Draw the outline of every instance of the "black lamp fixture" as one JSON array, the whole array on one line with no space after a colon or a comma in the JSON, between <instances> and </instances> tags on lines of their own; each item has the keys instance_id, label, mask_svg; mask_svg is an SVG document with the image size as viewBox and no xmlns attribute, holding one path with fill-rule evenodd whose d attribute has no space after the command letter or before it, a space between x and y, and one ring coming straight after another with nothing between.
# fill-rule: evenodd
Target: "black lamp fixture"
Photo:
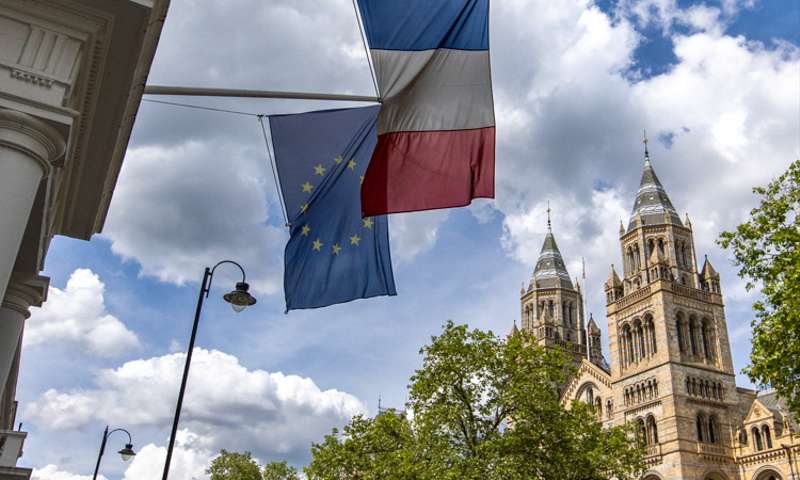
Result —
<instances>
[{"instance_id":1,"label":"black lamp fixture","mask_svg":"<svg viewBox=\"0 0 800 480\"><path fill-rule=\"evenodd\" d=\"M121 456L122 460L126 462L132 459L132 457L136 455L136 454L133 449L133 445L129 443L129 444L124 445L126 446L118 452Z\"/></svg>"},{"instance_id":2,"label":"black lamp fixture","mask_svg":"<svg viewBox=\"0 0 800 480\"><path fill-rule=\"evenodd\" d=\"M249 287L248 283L243 281L236 284L235 290L232 291L224 295L223 298L226 302L230 303L235 313L239 313L246 308L255 304L256 300L253 296L248 293Z\"/></svg>"},{"instance_id":3,"label":"black lamp fixture","mask_svg":"<svg viewBox=\"0 0 800 480\"><path fill-rule=\"evenodd\" d=\"M238 313L255 304L256 300L249 292L249 287L243 267L236 262L229 260L219 261L213 268L206 267L200 289L188 349L176 407L162 478L163 480L167 480L183 402L198 326L204 299L208 297L214 273L218 266L225 264L235 265L241 272L243 279L235 284L235 289L224 295L223 299L231 305L234 311Z\"/></svg>"},{"instance_id":4,"label":"black lamp fixture","mask_svg":"<svg viewBox=\"0 0 800 480\"><path fill-rule=\"evenodd\" d=\"M125 444L125 447L118 452L121 456L122 460L126 462L133 458L136 454L134 450L130 433L126 430L122 428L118 428L110 431L107 425L104 431L93 477L93 480L96 480L98 473L102 457L104 453L108 437L112 434L119 431L124 432L128 437L128 443Z\"/></svg>"}]
</instances>

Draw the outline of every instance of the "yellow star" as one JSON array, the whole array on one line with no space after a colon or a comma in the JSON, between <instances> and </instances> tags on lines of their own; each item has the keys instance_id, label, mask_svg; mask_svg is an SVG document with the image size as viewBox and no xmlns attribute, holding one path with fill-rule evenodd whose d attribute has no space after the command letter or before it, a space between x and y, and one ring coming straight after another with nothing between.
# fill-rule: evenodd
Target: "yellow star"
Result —
<instances>
[{"instance_id":1,"label":"yellow star","mask_svg":"<svg viewBox=\"0 0 800 480\"><path fill-rule=\"evenodd\" d=\"M363 184L365 177L366 176L362 175L360 177L360 184L364 185Z\"/></svg>"},{"instance_id":2,"label":"yellow star","mask_svg":"<svg viewBox=\"0 0 800 480\"><path fill-rule=\"evenodd\" d=\"M357 235L354 235L350 237L350 244L353 245L359 246L359 243L361 239L362 238Z\"/></svg>"},{"instance_id":3,"label":"yellow star","mask_svg":"<svg viewBox=\"0 0 800 480\"><path fill-rule=\"evenodd\" d=\"M316 174L321 176L325 174L326 169L321 163L314 167L315 173Z\"/></svg>"},{"instance_id":4,"label":"yellow star","mask_svg":"<svg viewBox=\"0 0 800 480\"><path fill-rule=\"evenodd\" d=\"M309 225L305 224L302 228L302 235L306 236L310 233L311 229Z\"/></svg>"},{"instance_id":5,"label":"yellow star","mask_svg":"<svg viewBox=\"0 0 800 480\"><path fill-rule=\"evenodd\" d=\"M368 228L372 228L372 227L374 223L372 219L370 218L364 218L363 220L362 218L363 226L363 227Z\"/></svg>"},{"instance_id":6,"label":"yellow star","mask_svg":"<svg viewBox=\"0 0 800 480\"><path fill-rule=\"evenodd\" d=\"M332 247L333 254L338 256L341 250L341 245L340 247L338 243L336 245L335 243Z\"/></svg>"},{"instance_id":7,"label":"yellow star","mask_svg":"<svg viewBox=\"0 0 800 480\"><path fill-rule=\"evenodd\" d=\"M318 237L313 243L312 241L312 249L316 251L320 251L322 246L324 245L320 240Z\"/></svg>"},{"instance_id":8,"label":"yellow star","mask_svg":"<svg viewBox=\"0 0 800 480\"><path fill-rule=\"evenodd\" d=\"M341 164L343 160L342 156L336 156L334 160L336 164Z\"/></svg>"},{"instance_id":9,"label":"yellow star","mask_svg":"<svg viewBox=\"0 0 800 480\"><path fill-rule=\"evenodd\" d=\"M309 206L309 204L307 203L305 203L301 206L300 211L301 214L306 212Z\"/></svg>"},{"instance_id":10,"label":"yellow star","mask_svg":"<svg viewBox=\"0 0 800 480\"><path fill-rule=\"evenodd\" d=\"M346 166L352 170L354 170L357 164L358 163L354 161L356 160L351 159Z\"/></svg>"},{"instance_id":11,"label":"yellow star","mask_svg":"<svg viewBox=\"0 0 800 480\"><path fill-rule=\"evenodd\" d=\"M314 186L307 181L301 185L303 193L304 192L311 192L314 187Z\"/></svg>"}]
</instances>

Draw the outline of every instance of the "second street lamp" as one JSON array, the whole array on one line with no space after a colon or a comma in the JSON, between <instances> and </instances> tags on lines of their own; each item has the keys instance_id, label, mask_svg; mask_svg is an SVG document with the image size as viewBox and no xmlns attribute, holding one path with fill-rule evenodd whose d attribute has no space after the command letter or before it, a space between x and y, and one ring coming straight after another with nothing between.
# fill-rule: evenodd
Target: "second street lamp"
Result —
<instances>
[{"instance_id":1,"label":"second street lamp","mask_svg":"<svg viewBox=\"0 0 800 480\"><path fill-rule=\"evenodd\" d=\"M109 427L106 425L103 435L95 469L93 477L93 480L97 478L98 473L101 460L104 453L108 437L112 434L118 431L126 433L128 437L128 442L123 449L118 452L121 456L123 461L127 462L136 454L133 449L132 441L130 433L127 430L120 428L115 429L109 432Z\"/></svg>"},{"instance_id":2,"label":"second street lamp","mask_svg":"<svg viewBox=\"0 0 800 480\"><path fill-rule=\"evenodd\" d=\"M196 309L193 325L177 402L163 473L162 479L167 480L182 407L183 400L195 342L197 330L204 299L208 297L212 280L215 271L221 264L232 264L240 269L243 281L236 283L234 290L224 295L224 300L230 304L235 312L239 313L247 307L256 304L256 299L248 292L249 286L246 282L246 276L243 267L236 262L229 260L219 261L213 268L206 267L200 289Z\"/></svg>"}]
</instances>

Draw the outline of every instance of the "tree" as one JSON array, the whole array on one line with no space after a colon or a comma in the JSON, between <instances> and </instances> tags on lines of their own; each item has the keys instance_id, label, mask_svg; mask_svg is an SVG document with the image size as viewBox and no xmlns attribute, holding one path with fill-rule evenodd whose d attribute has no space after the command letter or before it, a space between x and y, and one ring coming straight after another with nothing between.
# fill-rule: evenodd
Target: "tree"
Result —
<instances>
[{"instance_id":1,"label":"tree","mask_svg":"<svg viewBox=\"0 0 800 480\"><path fill-rule=\"evenodd\" d=\"M730 232L723 232L718 242L721 246L732 250L736 265L740 267L739 276L747 280L746 288L750 290L760 286L763 297L754 303L756 318L752 320L753 331L751 365L744 372L756 383L775 388L780 396L786 400L793 414L800 417L800 225L800 159L791 164L785 173L764 187L757 187L752 190L762 197L759 206L750 212L750 219Z\"/></svg>"},{"instance_id":2,"label":"tree","mask_svg":"<svg viewBox=\"0 0 800 480\"><path fill-rule=\"evenodd\" d=\"M395 411L381 412L374 418L355 417L340 435L336 430L312 448L312 463L305 471L311 480L374 480L385 479L416 480L510 480L547 479L584 480L614 477L622 479L635 477L641 469L641 453L625 427L604 428L598 423L592 406L575 402L566 410L560 405L559 388L575 373L572 364L562 352L538 347L526 333L503 339L491 333L455 325L450 321L439 336L432 338L431 344L422 348L423 365L412 377L409 387L408 415Z\"/></svg>"},{"instance_id":3,"label":"tree","mask_svg":"<svg viewBox=\"0 0 800 480\"><path fill-rule=\"evenodd\" d=\"M296 468L290 465L285 461L280 462L272 462L265 465L263 471L263 480L299 480L298 472Z\"/></svg>"},{"instance_id":4,"label":"tree","mask_svg":"<svg viewBox=\"0 0 800 480\"><path fill-rule=\"evenodd\" d=\"M237 452L229 452L223 449L217 457L212 462L206 473L210 474L210 480L262 480L262 478L258 463L252 457L250 452L239 453Z\"/></svg>"}]
</instances>

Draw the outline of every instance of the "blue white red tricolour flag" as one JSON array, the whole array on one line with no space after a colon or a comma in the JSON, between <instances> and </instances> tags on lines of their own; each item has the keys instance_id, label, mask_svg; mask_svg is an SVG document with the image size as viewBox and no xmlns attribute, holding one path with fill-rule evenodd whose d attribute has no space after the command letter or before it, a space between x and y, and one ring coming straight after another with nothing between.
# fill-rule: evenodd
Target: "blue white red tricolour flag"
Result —
<instances>
[{"instance_id":1,"label":"blue white red tricolour flag","mask_svg":"<svg viewBox=\"0 0 800 480\"><path fill-rule=\"evenodd\" d=\"M378 122L378 141L365 177L361 192L362 214L366 216L468 205L474 197L494 197L495 121L490 70L489 43L489 0L358 0L377 78L382 104Z\"/></svg>"}]
</instances>

